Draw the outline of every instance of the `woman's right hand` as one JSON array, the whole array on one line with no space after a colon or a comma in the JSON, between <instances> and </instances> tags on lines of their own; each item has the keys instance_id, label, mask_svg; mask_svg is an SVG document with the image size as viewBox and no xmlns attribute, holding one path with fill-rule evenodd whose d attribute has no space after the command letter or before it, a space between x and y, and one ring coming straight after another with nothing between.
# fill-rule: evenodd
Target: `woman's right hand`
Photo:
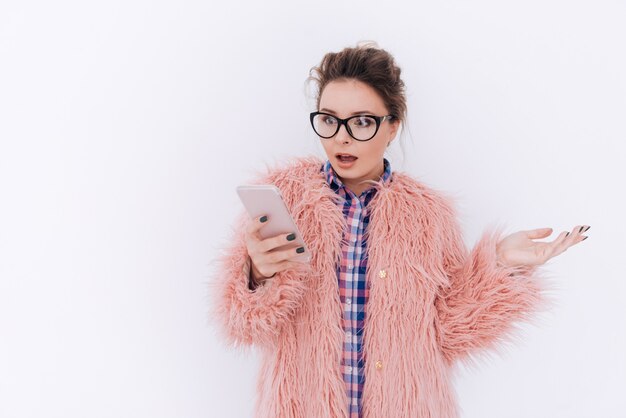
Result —
<instances>
[{"instance_id":1,"label":"woman's right hand","mask_svg":"<svg viewBox=\"0 0 626 418\"><path fill-rule=\"evenodd\" d=\"M284 245L290 242L287 238L291 234L287 233L278 235L264 239L260 238L259 230L267 222L261 222L260 218L249 219L247 224L245 237L248 254L251 260L251 277L256 283L260 285L267 279L272 277L278 272L288 269L306 270L310 267L308 262L303 261L289 260L293 257L300 254L295 251L299 246L277 251L271 251L276 248Z\"/></svg>"}]
</instances>

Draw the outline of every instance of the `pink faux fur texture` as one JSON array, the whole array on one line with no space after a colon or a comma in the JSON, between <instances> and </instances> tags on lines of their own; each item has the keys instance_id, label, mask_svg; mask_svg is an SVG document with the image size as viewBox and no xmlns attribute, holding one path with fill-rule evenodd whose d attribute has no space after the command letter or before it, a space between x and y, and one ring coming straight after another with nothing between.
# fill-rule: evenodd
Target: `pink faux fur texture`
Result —
<instances>
[{"instance_id":1,"label":"pink faux fur texture","mask_svg":"<svg viewBox=\"0 0 626 418\"><path fill-rule=\"evenodd\" d=\"M450 418L459 416L456 395L451 382L456 359L472 366L488 348L497 353L508 343L521 343L515 321L531 321L555 305L547 292L553 288L536 267L501 267L496 262L495 245L503 236L503 226L488 228L470 252L465 246L452 199L444 193L429 187L404 173L395 171L390 185L377 185L378 192L371 202L367 279L370 285L363 341L365 358L366 378L363 391L363 418L421 417ZM329 188L319 170L323 161L314 156L296 158L278 167L267 167L267 172L255 176L254 183L271 183L279 187L313 256L310 271L283 270L254 292L247 288L249 265L243 229L247 216L242 207L223 252L213 260L216 270L209 283L210 309L209 316L221 341L228 347L247 348L255 346L261 350L262 360L258 378L255 418L343 418L348 416L347 401L340 365L344 334L341 324L342 313L335 268L340 255L342 233L347 224L338 204L340 197ZM380 359L382 368L374 367Z\"/></svg>"}]
</instances>

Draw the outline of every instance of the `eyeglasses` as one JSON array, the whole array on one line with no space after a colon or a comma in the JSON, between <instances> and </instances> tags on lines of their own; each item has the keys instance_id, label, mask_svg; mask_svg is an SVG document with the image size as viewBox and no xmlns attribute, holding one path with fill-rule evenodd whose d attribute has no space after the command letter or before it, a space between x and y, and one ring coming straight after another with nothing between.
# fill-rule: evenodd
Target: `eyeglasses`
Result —
<instances>
[{"instance_id":1,"label":"eyeglasses","mask_svg":"<svg viewBox=\"0 0 626 418\"><path fill-rule=\"evenodd\" d=\"M358 141L367 141L373 138L376 134L380 126L383 121L393 119L392 115L381 116L367 115L358 115L350 117L346 119L342 119L330 114L322 112L312 112L310 115L310 121L314 131L320 137L326 139L333 137L339 130L342 125L345 125L346 130L351 137Z\"/></svg>"}]
</instances>

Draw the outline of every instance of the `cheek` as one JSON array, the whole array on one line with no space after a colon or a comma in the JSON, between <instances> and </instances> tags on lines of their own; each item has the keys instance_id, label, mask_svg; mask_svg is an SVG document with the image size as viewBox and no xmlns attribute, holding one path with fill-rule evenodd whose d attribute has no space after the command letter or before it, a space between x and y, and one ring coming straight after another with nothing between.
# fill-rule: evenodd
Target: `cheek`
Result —
<instances>
[{"instance_id":1,"label":"cheek","mask_svg":"<svg viewBox=\"0 0 626 418\"><path fill-rule=\"evenodd\" d=\"M376 154L379 155L383 154L387 147L387 141L385 137L382 136L378 138L377 139L376 143L372 144L372 154Z\"/></svg>"}]
</instances>

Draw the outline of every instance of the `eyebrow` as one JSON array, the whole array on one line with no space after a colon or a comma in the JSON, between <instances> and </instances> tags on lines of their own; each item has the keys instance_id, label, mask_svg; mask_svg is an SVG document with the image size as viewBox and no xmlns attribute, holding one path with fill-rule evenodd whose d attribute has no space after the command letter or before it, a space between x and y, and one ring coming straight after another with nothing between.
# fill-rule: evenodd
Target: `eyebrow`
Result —
<instances>
[{"instance_id":1,"label":"eyebrow","mask_svg":"<svg viewBox=\"0 0 626 418\"><path fill-rule=\"evenodd\" d=\"M362 111L358 111L351 113L351 115L364 114L374 114L374 112L368 110L364 110ZM322 111L327 111L325 112L336 114L336 112L330 109L324 108L323 108L319 110Z\"/></svg>"}]
</instances>

